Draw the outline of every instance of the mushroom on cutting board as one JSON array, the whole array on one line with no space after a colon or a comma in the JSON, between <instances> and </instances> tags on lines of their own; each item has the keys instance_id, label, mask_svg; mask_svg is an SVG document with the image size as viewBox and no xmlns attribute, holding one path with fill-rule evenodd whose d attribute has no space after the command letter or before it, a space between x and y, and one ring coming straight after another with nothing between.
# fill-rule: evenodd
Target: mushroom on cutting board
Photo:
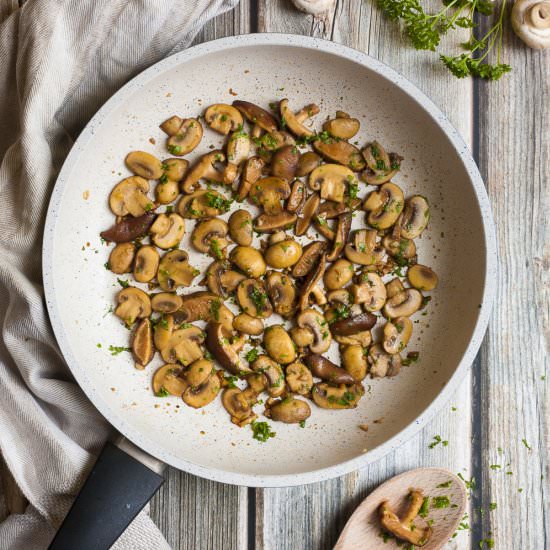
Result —
<instances>
[{"instance_id":1,"label":"mushroom on cutting board","mask_svg":"<svg viewBox=\"0 0 550 550\"><path fill-rule=\"evenodd\" d=\"M511 16L512 25L515 32L522 41L530 47L536 49L543 49L550 48L550 0L517 0L513 6Z\"/></svg>"}]
</instances>

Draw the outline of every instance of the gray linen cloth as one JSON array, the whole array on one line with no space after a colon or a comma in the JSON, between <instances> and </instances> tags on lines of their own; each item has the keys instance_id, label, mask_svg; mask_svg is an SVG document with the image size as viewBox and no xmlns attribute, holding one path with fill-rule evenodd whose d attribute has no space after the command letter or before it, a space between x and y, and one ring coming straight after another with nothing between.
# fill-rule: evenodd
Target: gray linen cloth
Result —
<instances>
[{"instance_id":1,"label":"gray linen cloth","mask_svg":"<svg viewBox=\"0 0 550 550\"><path fill-rule=\"evenodd\" d=\"M2 325L0 348L0 452L29 503L24 514L13 514L0 523L0 549L30 550L47 547L111 429L87 399L72 378L53 336L44 303L41 270L42 231L48 203L56 177L72 144L89 118L127 80L163 57L187 47L208 19L235 6L239 0L28 0L19 8L16 0L0 0L0 318ZM116 549L153 550L169 547L147 514L142 512L115 545Z\"/></svg>"}]
</instances>

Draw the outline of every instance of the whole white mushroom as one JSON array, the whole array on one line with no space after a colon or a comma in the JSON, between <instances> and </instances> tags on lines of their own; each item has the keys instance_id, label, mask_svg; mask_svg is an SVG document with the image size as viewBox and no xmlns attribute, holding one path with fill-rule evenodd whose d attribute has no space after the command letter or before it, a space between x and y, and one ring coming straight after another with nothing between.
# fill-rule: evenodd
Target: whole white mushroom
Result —
<instances>
[{"instance_id":1,"label":"whole white mushroom","mask_svg":"<svg viewBox=\"0 0 550 550\"><path fill-rule=\"evenodd\" d=\"M550 48L550 0L517 0L514 5L512 10L511 19L514 30L521 40L527 44L530 48L541 49Z\"/></svg>"},{"instance_id":2,"label":"whole white mushroom","mask_svg":"<svg viewBox=\"0 0 550 550\"><path fill-rule=\"evenodd\" d=\"M295 6L301 11L309 14L316 15L327 12L334 7L335 0L292 0Z\"/></svg>"}]
</instances>

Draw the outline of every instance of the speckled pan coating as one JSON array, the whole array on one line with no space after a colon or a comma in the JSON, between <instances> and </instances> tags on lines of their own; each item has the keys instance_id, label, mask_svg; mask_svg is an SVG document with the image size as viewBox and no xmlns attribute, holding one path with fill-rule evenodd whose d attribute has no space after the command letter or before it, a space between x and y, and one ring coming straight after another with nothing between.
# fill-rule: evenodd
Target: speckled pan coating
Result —
<instances>
[{"instance_id":1,"label":"speckled pan coating","mask_svg":"<svg viewBox=\"0 0 550 550\"><path fill-rule=\"evenodd\" d=\"M447 401L473 362L487 325L496 286L496 243L491 211L484 185L465 143L436 106L414 86L390 68L360 52L329 42L302 36L264 34L232 37L200 45L162 61L130 81L101 108L79 137L65 163L53 192L45 229L43 261L47 305L58 342L77 381L101 413L122 433L150 454L178 468L203 477L232 484L268 487L304 484L339 476L376 461L414 435ZM114 276L103 268L109 249L100 243L99 232L113 223L106 199L113 185L127 172L122 159L132 149L142 149L165 158L164 137L157 124L172 114L195 116L213 102L230 102L237 97L265 105L286 96L296 108L314 100L320 103L322 118L340 108L361 119L360 143L377 138L387 149L404 155L403 172L394 179L408 194L419 193L430 198L433 219L419 243L419 258L437 271L441 282L425 316L415 315L415 334L408 349L420 351L420 363L404 369L396 379L367 381L368 392L356 410L331 412L315 408L305 429L272 423L278 435L265 444L252 440L250 428L241 429L231 424L219 401L198 412L183 405L178 398L155 399L150 389L151 374L160 362L156 361L144 371L134 370L128 353L110 357L108 345L125 346L129 335L113 315L105 315L118 288ZM191 252L192 263L202 268L209 262ZM221 143L210 132L203 143ZM357 425L366 423L371 427L366 434Z\"/></svg>"}]
</instances>

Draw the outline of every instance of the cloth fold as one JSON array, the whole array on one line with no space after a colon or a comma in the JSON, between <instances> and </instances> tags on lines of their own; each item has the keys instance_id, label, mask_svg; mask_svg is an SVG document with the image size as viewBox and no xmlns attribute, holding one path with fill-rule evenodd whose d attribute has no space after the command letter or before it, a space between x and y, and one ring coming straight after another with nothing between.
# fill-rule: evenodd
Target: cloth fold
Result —
<instances>
[{"instance_id":1,"label":"cloth fold","mask_svg":"<svg viewBox=\"0 0 550 550\"><path fill-rule=\"evenodd\" d=\"M122 85L137 73L159 60L188 46L207 19L235 7L239 0L201 0L177 2L161 0L28 0L18 9L14 0L0 0L0 139L0 318L3 326L0 346L0 452L29 503L26 513L8 516L0 525L0 548L29 550L47 547L111 429L87 399L72 378L52 333L44 303L40 261L44 220L53 185L64 160L78 134L95 111ZM115 545L117 549L158 549L169 547L146 513L142 512Z\"/></svg>"}]
</instances>

